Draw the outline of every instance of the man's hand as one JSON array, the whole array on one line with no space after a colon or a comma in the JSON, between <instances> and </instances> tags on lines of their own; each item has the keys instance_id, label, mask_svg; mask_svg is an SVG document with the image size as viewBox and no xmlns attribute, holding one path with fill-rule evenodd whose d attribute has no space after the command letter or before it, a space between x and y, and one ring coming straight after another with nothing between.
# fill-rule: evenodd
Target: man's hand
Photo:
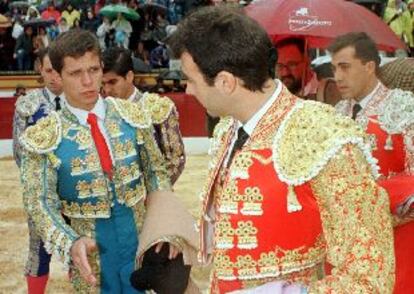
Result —
<instances>
[{"instance_id":1,"label":"man's hand","mask_svg":"<svg viewBox=\"0 0 414 294\"><path fill-rule=\"evenodd\" d=\"M73 244L70 251L72 259L74 264L79 270L82 277L89 285L96 286L97 280L93 273L88 260L88 255L97 249L96 241L88 237L82 237L77 240Z\"/></svg>"},{"instance_id":2,"label":"man's hand","mask_svg":"<svg viewBox=\"0 0 414 294\"><path fill-rule=\"evenodd\" d=\"M169 243L169 255L168 257L171 261L171 259L175 259L177 256L181 251L180 249L175 246L171 243ZM162 242L158 243L155 249L155 252L158 253L161 251L162 247L166 242Z\"/></svg>"}]
</instances>

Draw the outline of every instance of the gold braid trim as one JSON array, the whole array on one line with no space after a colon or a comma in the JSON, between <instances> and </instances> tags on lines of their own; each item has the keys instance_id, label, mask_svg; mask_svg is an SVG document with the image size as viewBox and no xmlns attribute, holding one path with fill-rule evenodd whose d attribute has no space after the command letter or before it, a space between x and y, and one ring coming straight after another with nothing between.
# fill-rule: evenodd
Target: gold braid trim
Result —
<instances>
[{"instance_id":1,"label":"gold braid trim","mask_svg":"<svg viewBox=\"0 0 414 294\"><path fill-rule=\"evenodd\" d=\"M222 117L214 129L213 136L211 140L211 142L208 154L213 157L215 155L216 155L220 147L223 148L227 147L223 144L224 135L225 136L230 131L232 127L235 123L234 119L230 117Z\"/></svg>"},{"instance_id":2,"label":"gold braid trim","mask_svg":"<svg viewBox=\"0 0 414 294\"><path fill-rule=\"evenodd\" d=\"M160 124L167 120L175 106L174 102L170 98L166 97L161 97L160 95L152 93L144 93L141 100L144 107L146 111L148 111L154 124Z\"/></svg>"},{"instance_id":3,"label":"gold braid trim","mask_svg":"<svg viewBox=\"0 0 414 294\"><path fill-rule=\"evenodd\" d=\"M273 144L273 157L274 165L280 179L289 185L298 186L316 177L332 157L346 144L351 143L357 145L363 152L368 162L370 163L372 172L374 176L378 176L378 167L376 164L377 160L372 157L368 142L363 129L350 118L338 115L332 107L317 102L309 101L299 101L287 116L281 125L275 136Z\"/></svg>"},{"instance_id":4,"label":"gold braid trim","mask_svg":"<svg viewBox=\"0 0 414 294\"><path fill-rule=\"evenodd\" d=\"M149 115L145 110L141 108L139 103L135 103L125 100L111 97L107 97L105 100L107 101L109 106L113 106L120 115L124 121L125 121L133 127L140 128L148 128L151 124L151 119Z\"/></svg>"},{"instance_id":5,"label":"gold braid trim","mask_svg":"<svg viewBox=\"0 0 414 294\"><path fill-rule=\"evenodd\" d=\"M41 154L45 154L52 151L56 149L60 143L62 138L62 123L60 118L58 114L53 110L48 116L41 119L33 126L28 127L20 138L21 143L24 148L31 152Z\"/></svg>"},{"instance_id":6,"label":"gold braid trim","mask_svg":"<svg viewBox=\"0 0 414 294\"><path fill-rule=\"evenodd\" d=\"M34 114L39 108L40 107L43 96L42 90L40 89L36 89L32 91L31 91L25 95L18 98L15 104L16 111L22 116L24 117L28 117Z\"/></svg>"}]
</instances>

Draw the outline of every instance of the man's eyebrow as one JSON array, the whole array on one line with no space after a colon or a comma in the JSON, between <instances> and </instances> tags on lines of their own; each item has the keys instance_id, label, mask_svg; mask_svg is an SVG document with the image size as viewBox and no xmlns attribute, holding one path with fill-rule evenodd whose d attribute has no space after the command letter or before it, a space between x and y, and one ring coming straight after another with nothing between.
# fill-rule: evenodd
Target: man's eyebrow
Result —
<instances>
[{"instance_id":1,"label":"man's eyebrow","mask_svg":"<svg viewBox=\"0 0 414 294\"><path fill-rule=\"evenodd\" d=\"M340 62L336 65L348 65L351 63L349 62Z\"/></svg>"}]
</instances>

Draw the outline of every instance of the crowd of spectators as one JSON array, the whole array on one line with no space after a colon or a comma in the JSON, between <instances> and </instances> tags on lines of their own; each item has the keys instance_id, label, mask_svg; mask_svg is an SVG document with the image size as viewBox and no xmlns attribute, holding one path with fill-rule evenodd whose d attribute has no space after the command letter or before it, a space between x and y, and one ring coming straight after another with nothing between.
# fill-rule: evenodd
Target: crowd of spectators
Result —
<instances>
[{"instance_id":1,"label":"crowd of spectators","mask_svg":"<svg viewBox=\"0 0 414 294\"><path fill-rule=\"evenodd\" d=\"M82 28L97 34L102 50L114 46L121 46L131 50L137 70L145 72L158 68L168 67L168 56L166 48L163 42L164 38L175 29L175 25L181 20L183 16L195 7L208 4L210 0L88 0L30 0L14 2L10 0L0 0L0 13L8 18L12 22L10 27L0 27L0 71L21 70L32 70L36 68L36 52L41 48L47 47L58 35L71 29ZM140 15L139 19L132 19L121 13L113 18L101 15L100 10L107 5L115 5L117 4L126 6Z\"/></svg>"},{"instance_id":2,"label":"crowd of spectators","mask_svg":"<svg viewBox=\"0 0 414 294\"><path fill-rule=\"evenodd\" d=\"M166 47L163 42L164 38L174 30L177 23L191 10L198 6L228 2L233 2L246 5L252 0L26 0L22 1L8 0L0 0L0 14L8 17L11 23L9 27L0 27L0 71L27 70L36 69L36 54L40 48L46 47L61 33L76 28L83 28L96 34L103 50L110 47L119 46L130 49L133 55L134 69L138 72L148 72L155 69L168 67L169 59ZM386 0L369 3L371 1L362 1L367 8L372 10L379 15L402 40L406 42L408 48L414 53L414 0ZM124 5L139 14L140 19L132 19L123 14L112 17L103 16L100 11L104 6L117 4Z\"/></svg>"}]
</instances>

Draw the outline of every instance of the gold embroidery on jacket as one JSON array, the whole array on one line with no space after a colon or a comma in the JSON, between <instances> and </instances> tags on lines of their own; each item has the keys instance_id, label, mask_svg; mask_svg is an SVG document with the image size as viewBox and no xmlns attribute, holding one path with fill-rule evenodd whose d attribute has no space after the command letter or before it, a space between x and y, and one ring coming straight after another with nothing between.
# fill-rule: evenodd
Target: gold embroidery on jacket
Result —
<instances>
[{"instance_id":1,"label":"gold embroidery on jacket","mask_svg":"<svg viewBox=\"0 0 414 294\"><path fill-rule=\"evenodd\" d=\"M107 201L99 201L95 204L87 203L80 204L76 202L69 202L62 199L62 210L64 214L70 217L77 218L83 218L81 219L90 218L100 218L109 216L110 206Z\"/></svg>"}]
</instances>

